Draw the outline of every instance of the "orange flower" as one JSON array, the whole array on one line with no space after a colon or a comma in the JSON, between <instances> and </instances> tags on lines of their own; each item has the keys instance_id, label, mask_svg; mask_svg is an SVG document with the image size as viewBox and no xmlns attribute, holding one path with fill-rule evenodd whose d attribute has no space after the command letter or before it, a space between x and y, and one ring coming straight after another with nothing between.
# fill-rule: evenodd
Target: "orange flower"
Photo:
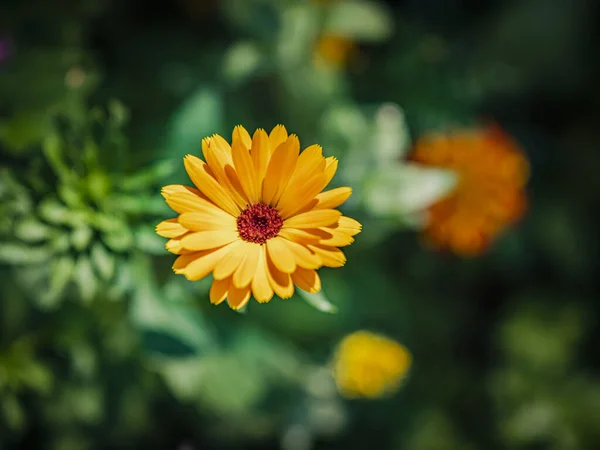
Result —
<instances>
[{"instance_id":1,"label":"orange flower","mask_svg":"<svg viewBox=\"0 0 600 450\"><path fill-rule=\"evenodd\" d=\"M465 130L448 134L427 134L417 141L411 160L425 165L453 169L458 175L457 187L445 197L430 207L424 232L427 242L438 248L447 248L458 254L465 256L474 256L482 253L499 234L509 225L521 217L526 207L526 199L524 188L528 178L529 168L528 163L518 144L499 128L493 125L483 129Z\"/></svg>"},{"instance_id":2,"label":"orange flower","mask_svg":"<svg viewBox=\"0 0 600 450\"><path fill-rule=\"evenodd\" d=\"M226 300L232 309L245 307L252 294L259 303L269 302L275 294L282 298L292 298L295 286L310 293L320 292L321 282L316 270L322 267L342 267L347 260L339 247L349 246L361 229L361 224L335 209L350 197L352 188L342 187L323 191L330 183L337 169L337 159L324 156L320 145L310 145L300 152L300 141L296 135L288 135L286 128L279 124L268 135L264 129L257 129L252 137L242 125L234 128L231 144L218 134L202 140L202 151L205 161L193 155L186 155L183 165L196 188L180 185L170 185L163 188L162 193L167 203L178 215L157 224L156 233L170 240L165 244L168 251L179 256L173 264L174 271L190 280L199 280L212 273L213 281L210 292L211 303L219 304Z\"/></svg>"},{"instance_id":3,"label":"orange flower","mask_svg":"<svg viewBox=\"0 0 600 450\"><path fill-rule=\"evenodd\" d=\"M345 67L356 48L356 44L351 40L343 36L332 34L323 34L316 42L314 50L315 65L324 64L331 67L340 68Z\"/></svg>"}]
</instances>

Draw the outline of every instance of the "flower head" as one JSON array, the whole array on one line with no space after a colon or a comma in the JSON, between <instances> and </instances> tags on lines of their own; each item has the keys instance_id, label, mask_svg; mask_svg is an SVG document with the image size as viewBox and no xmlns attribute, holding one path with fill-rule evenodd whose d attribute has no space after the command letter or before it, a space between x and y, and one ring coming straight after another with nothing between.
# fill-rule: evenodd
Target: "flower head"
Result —
<instances>
[{"instance_id":1,"label":"flower head","mask_svg":"<svg viewBox=\"0 0 600 450\"><path fill-rule=\"evenodd\" d=\"M361 229L360 223L334 210L351 196L350 187L342 187L322 192L332 179L337 169L337 160L332 157L325 158L319 145L309 146L301 152L298 136L288 134L285 128L279 124L268 134L262 129L257 129L252 137L241 125L233 130L231 145L219 135L214 135L201 142L205 161L188 154L184 160L185 168L196 188L179 185L166 186L162 192L169 206L180 215L157 224L156 232L169 240L166 245L167 250L179 256L173 264L174 271L190 280L198 280L212 273L214 279L210 292L210 301L217 305L226 299L234 310L246 305L252 294L258 302L268 302L275 294L286 299L293 295L295 285L312 294L320 290L321 282L316 270L323 266L340 267L347 261L339 247L350 245Z\"/></svg>"},{"instance_id":2,"label":"flower head","mask_svg":"<svg viewBox=\"0 0 600 450\"><path fill-rule=\"evenodd\" d=\"M395 392L408 371L410 367L412 359L410 352L403 346L395 341L383 336L366 331L357 331L345 337L338 346L333 362L333 369L335 381L341 394L349 398L363 397L370 398L376 398Z\"/></svg>"},{"instance_id":3,"label":"flower head","mask_svg":"<svg viewBox=\"0 0 600 450\"><path fill-rule=\"evenodd\" d=\"M429 208L427 222L424 232L429 243L438 248L447 248L461 255L470 256L482 253L497 236L509 225L522 216L526 205L526 198L524 189L529 173L528 163L518 145L500 129L492 126L484 129L460 131L449 135L433 134L426 135L418 140L411 159L425 165L453 169L458 175L458 182L454 190Z\"/></svg>"}]
</instances>

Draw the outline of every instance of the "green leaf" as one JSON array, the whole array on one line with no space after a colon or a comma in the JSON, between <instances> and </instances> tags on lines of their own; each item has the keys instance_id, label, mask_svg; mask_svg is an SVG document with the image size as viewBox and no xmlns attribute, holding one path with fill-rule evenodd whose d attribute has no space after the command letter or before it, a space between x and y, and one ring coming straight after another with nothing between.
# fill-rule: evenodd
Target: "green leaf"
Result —
<instances>
[{"instance_id":1,"label":"green leaf","mask_svg":"<svg viewBox=\"0 0 600 450\"><path fill-rule=\"evenodd\" d=\"M134 233L137 248L147 253L157 255L162 255L166 254L164 239L157 235L153 226L144 226L138 228Z\"/></svg>"},{"instance_id":2,"label":"green leaf","mask_svg":"<svg viewBox=\"0 0 600 450\"><path fill-rule=\"evenodd\" d=\"M168 135L166 147L169 157L178 160L187 154L199 151L202 139L220 130L223 118L223 108L221 96L216 90L206 87L201 87L188 97L170 119L168 127ZM183 164L180 170L172 176L179 181L184 175Z\"/></svg>"},{"instance_id":3,"label":"green leaf","mask_svg":"<svg viewBox=\"0 0 600 450\"><path fill-rule=\"evenodd\" d=\"M380 42L390 37L393 31L393 21L392 16L380 3L364 1L346 1L332 4L324 27L324 32L344 36L358 41L371 42Z\"/></svg>"},{"instance_id":4,"label":"green leaf","mask_svg":"<svg viewBox=\"0 0 600 450\"><path fill-rule=\"evenodd\" d=\"M93 233L91 228L87 225L82 225L82 226L75 228L71 234L71 241L74 249L78 251L82 251L87 248L90 243Z\"/></svg>"},{"instance_id":5,"label":"green leaf","mask_svg":"<svg viewBox=\"0 0 600 450\"><path fill-rule=\"evenodd\" d=\"M0 123L0 139L5 145L8 150L12 150L18 152L26 150L42 141L49 128L50 124L47 114L42 113L35 111L22 111L16 113L7 121Z\"/></svg>"},{"instance_id":6,"label":"green leaf","mask_svg":"<svg viewBox=\"0 0 600 450\"><path fill-rule=\"evenodd\" d=\"M85 181L87 186L87 189L91 196L94 200L99 202L106 198L110 194L112 186L111 181L107 174L101 171L97 170L88 175Z\"/></svg>"},{"instance_id":7,"label":"green leaf","mask_svg":"<svg viewBox=\"0 0 600 450\"><path fill-rule=\"evenodd\" d=\"M41 394L47 394L51 391L53 383L53 374L51 370L34 359L27 361L26 365L20 373L21 382L29 388Z\"/></svg>"},{"instance_id":8,"label":"green leaf","mask_svg":"<svg viewBox=\"0 0 600 450\"><path fill-rule=\"evenodd\" d=\"M85 206L85 202L82 195L81 196L81 191L74 186L70 184L63 183L58 186L57 190L59 198L68 206L71 208L81 208Z\"/></svg>"},{"instance_id":9,"label":"green leaf","mask_svg":"<svg viewBox=\"0 0 600 450\"><path fill-rule=\"evenodd\" d=\"M42 148L43 148L44 154L48 162L57 176L63 181L72 180L74 177L74 172L68 167L63 158L63 143L61 139L55 131L47 134L44 140Z\"/></svg>"},{"instance_id":10,"label":"green leaf","mask_svg":"<svg viewBox=\"0 0 600 450\"><path fill-rule=\"evenodd\" d=\"M233 83L242 83L252 76L264 65L264 56L256 44L250 41L241 41L230 47L225 55L222 69L224 78Z\"/></svg>"},{"instance_id":11,"label":"green leaf","mask_svg":"<svg viewBox=\"0 0 600 450\"><path fill-rule=\"evenodd\" d=\"M90 258L94 266L97 270L99 274L103 279L107 281L111 279L114 273L115 269L116 262L114 256L99 242L97 242L92 246L90 254Z\"/></svg>"},{"instance_id":12,"label":"green leaf","mask_svg":"<svg viewBox=\"0 0 600 450\"><path fill-rule=\"evenodd\" d=\"M277 60L280 66L284 68L292 68L307 67L306 61L312 57L312 45L316 38L319 32L318 28L319 22L318 11L312 5L308 4L300 4L284 9L282 16L282 21L279 31L279 35L277 39Z\"/></svg>"},{"instance_id":13,"label":"green leaf","mask_svg":"<svg viewBox=\"0 0 600 450\"><path fill-rule=\"evenodd\" d=\"M328 313L338 313L338 308L330 302L322 291L314 294L309 293L301 289L297 289L297 293L299 294L302 299L315 308L320 311Z\"/></svg>"},{"instance_id":14,"label":"green leaf","mask_svg":"<svg viewBox=\"0 0 600 450\"><path fill-rule=\"evenodd\" d=\"M74 271L74 281L79 290L80 296L80 300L85 304L90 304L96 295L98 288L98 281L95 275L89 258L81 254L76 264Z\"/></svg>"},{"instance_id":15,"label":"green leaf","mask_svg":"<svg viewBox=\"0 0 600 450\"><path fill-rule=\"evenodd\" d=\"M29 217L17 222L14 229L15 237L26 242L38 242L43 241L52 236L53 230L47 225L32 217Z\"/></svg>"},{"instance_id":16,"label":"green leaf","mask_svg":"<svg viewBox=\"0 0 600 450\"><path fill-rule=\"evenodd\" d=\"M122 181L116 183L123 190L129 192L147 188L155 185L173 174L177 166L175 160L163 160L143 169L139 170L134 174L123 177Z\"/></svg>"},{"instance_id":17,"label":"green leaf","mask_svg":"<svg viewBox=\"0 0 600 450\"><path fill-rule=\"evenodd\" d=\"M70 210L63 204L54 198L48 197L40 202L38 209L39 216L44 220L54 225L67 224L70 220Z\"/></svg>"},{"instance_id":18,"label":"green leaf","mask_svg":"<svg viewBox=\"0 0 600 450\"><path fill-rule=\"evenodd\" d=\"M54 252L63 252L67 251L70 247L70 243L69 234L66 232L62 232L56 235L52 240L50 246Z\"/></svg>"},{"instance_id":19,"label":"green leaf","mask_svg":"<svg viewBox=\"0 0 600 450\"><path fill-rule=\"evenodd\" d=\"M16 396L10 393L4 392L0 405L1 414L10 430L22 430L26 422L26 416L24 410Z\"/></svg>"},{"instance_id":20,"label":"green leaf","mask_svg":"<svg viewBox=\"0 0 600 450\"><path fill-rule=\"evenodd\" d=\"M47 247L35 247L14 243L0 243L0 264L10 264L14 265L29 264L35 264L43 262L50 258L52 254L51 249Z\"/></svg>"},{"instance_id":21,"label":"green leaf","mask_svg":"<svg viewBox=\"0 0 600 450\"><path fill-rule=\"evenodd\" d=\"M134 297L130 313L133 323L143 332L153 332L155 337L158 333L165 334L165 338L180 342L189 348L195 353L204 353L214 345L210 330L201 313L193 304L184 301L187 300L185 291L173 285L162 294L153 288L138 288ZM151 353L157 350L149 348Z\"/></svg>"},{"instance_id":22,"label":"green leaf","mask_svg":"<svg viewBox=\"0 0 600 450\"><path fill-rule=\"evenodd\" d=\"M364 188L365 205L374 214L386 217L395 216L401 217L424 209L445 195L456 185L456 175L451 171L426 167L411 163L380 167L372 171L367 177Z\"/></svg>"},{"instance_id":23,"label":"green leaf","mask_svg":"<svg viewBox=\"0 0 600 450\"><path fill-rule=\"evenodd\" d=\"M410 147L410 136L407 124L406 124L404 111L397 105L393 103L388 103L380 106L377 111L375 117L375 129L373 133L373 143L372 147L375 155L376 163L381 167L387 166L391 163L396 163L405 157L406 153Z\"/></svg>"},{"instance_id":24,"label":"green leaf","mask_svg":"<svg viewBox=\"0 0 600 450\"><path fill-rule=\"evenodd\" d=\"M41 293L38 302L39 306L45 309L50 309L54 308L58 305L64 291L72 277L75 264L74 259L67 255L65 255L57 259L53 259L50 265L50 270L49 289Z\"/></svg>"},{"instance_id":25,"label":"green leaf","mask_svg":"<svg viewBox=\"0 0 600 450\"><path fill-rule=\"evenodd\" d=\"M119 101L115 99L111 99L108 103L109 114L114 126L120 128L127 124L130 118L130 113L128 109Z\"/></svg>"}]
</instances>

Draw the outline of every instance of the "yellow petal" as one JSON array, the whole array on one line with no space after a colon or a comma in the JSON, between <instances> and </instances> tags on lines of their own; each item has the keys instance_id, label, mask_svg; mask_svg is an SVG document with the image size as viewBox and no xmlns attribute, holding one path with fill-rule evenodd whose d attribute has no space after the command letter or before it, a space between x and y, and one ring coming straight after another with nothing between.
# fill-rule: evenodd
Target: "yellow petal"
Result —
<instances>
[{"instance_id":1,"label":"yellow petal","mask_svg":"<svg viewBox=\"0 0 600 450\"><path fill-rule=\"evenodd\" d=\"M237 139L232 143L232 156L235 169L246 197L251 204L257 203L259 198L258 195L258 186L253 161L247 148L242 144L241 140Z\"/></svg>"},{"instance_id":2,"label":"yellow petal","mask_svg":"<svg viewBox=\"0 0 600 450\"><path fill-rule=\"evenodd\" d=\"M325 175L322 173L318 173L303 184L295 184L291 183L287 190L283 194L279 202L278 207L283 218L286 219L299 211L304 209L307 204L315 199L316 195L321 192L325 184Z\"/></svg>"},{"instance_id":3,"label":"yellow petal","mask_svg":"<svg viewBox=\"0 0 600 450\"><path fill-rule=\"evenodd\" d=\"M319 239L319 244L324 246L341 247L350 245L354 242L354 238L349 234L344 231L337 228L323 228L322 230L327 233L331 234L333 236L323 239Z\"/></svg>"},{"instance_id":4,"label":"yellow petal","mask_svg":"<svg viewBox=\"0 0 600 450\"><path fill-rule=\"evenodd\" d=\"M171 218L163 221L157 225L155 229L157 234L162 237L169 238L175 238L184 234L189 230L178 222L178 218Z\"/></svg>"},{"instance_id":5,"label":"yellow petal","mask_svg":"<svg viewBox=\"0 0 600 450\"><path fill-rule=\"evenodd\" d=\"M230 154L231 150L231 148L228 142L221 136L217 134L214 134L214 135L210 137L209 146L213 148L219 152L227 154Z\"/></svg>"},{"instance_id":6,"label":"yellow petal","mask_svg":"<svg viewBox=\"0 0 600 450\"><path fill-rule=\"evenodd\" d=\"M192 253L181 254L174 262L172 268L176 274L183 274L187 266L190 264L203 254L203 252L190 252Z\"/></svg>"},{"instance_id":7,"label":"yellow petal","mask_svg":"<svg viewBox=\"0 0 600 450\"><path fill-rule=\"evenodd\" d=\"M342 251L337 248L333 247L326 247L315 245L308 245L308 248L317 254L322 261L324 266L336 268L337 267L341 267L346 263L346 258Z\"/></svg>"},{"instance_id":8,"label":"yellow petal","mask_svg":"<svg viewBox=\"0 0 600 450\"><path fill-rule=\"evenodd\" d=\"M229 250L227 245L216 249L207 250L193 253L191 254L197 257L185 267L182 272L185 277L189 280L195 281L203 278L211 272L212 272L216 264Z\"/></svg>"},{"instance_id":9,"label":"yellow petal","mask_svg":"<svg viewBox=\"0 0 600 450\"><path fill-rule=\"evenodd\" d=\"M231 196L217 181L209 172L207 164L200 159L192 155L187 155L184 160L184 165L189 176L198 189L204 194L213 202L231 215L236 216L242 211L233 200Z\"/></svg>"},{"instance_id":10,"label":"yellow petal","mask_svg":"<svg viewBox=\"0 0 600 450\"><path fill-rule=\"evenodd\" d=\"M327 226L336 223L341 216L341 212L331 209L325 209L323 210L313 210L292 217L284 221L283 228L314 228Z\"/></svg>"},{"instance_id":11,"label":"yellow petal","mask_svg":"<svg viewBox=\"0 0 600 450\"><path fill-rule=\"evenodd\" d=\"M267 262L266 247L263 245L258 247L260 249L258 262L256 266L256 271L253 278L251 286L254 297L258 302L262 303L269 302L274 295L274 291L269 282L267 274Z\"/></svg>"},{"instance_id":12,"label":"yellow petal","mask_svg":"<svg viewBox=\"0 0 600 450\"><path fill-rule=\"evenodd\" d=\"M234 128L232 136L232 143L239 140L243 145L246 149L250 149L252 145L252 140L247 130L243 126L239 125Z\"/></svg>"},{"instance_id":13,"label":"yellow petal","mask_svg":"<svg viewBox=\"0 0 600 450\"><path fill-rule=\"evenodd\" d=\"M283 125L277 125L273 129L269 135L269 139L270 155L276 150L278 146L285 142L288 138L288 133Z\"/></svg>"},{"instance_id":14,"label":"yellow petal","mask_svg":"<svg viewBox=\"0 0 600 450\"><path fill-rule=\"evenodd\" d=\"M209 143L206 147L203 140L203 154L208 165L212 173L218 182L228 193L234 201L240 208L244 208L247 202L242 194L243 192L235 183L236 180L228 176L228 169L233 170L233 162L231 152L228 148L223 148L223 145L218 146L217 143L222 141L218 139L214 141L208 140ZM213 142L213 145L209 144Z\"/></svg>"},{"instance_id":15,"label":"yellow petal","mask_svg":"<svg viewBox=\"0 0 600 450\"><path fill-rule=\"evenodd\" d=\"M211 303L217 305L223 302L227 297L229 288L231 284L230 278L222 280L214 280L211 286L209 296Z\"/></svg>"},{"instance_id":16,"label":"yellow petal","mask_svg":"<svg viewBox=\"0 0 600 450\"><path fill-rule=\"evenodd\" d=\"M261 250L261 246L257 244L246 246L247 249L245 257L241 264L238 267L233 276L233 285L237 288L242 288L248 286L251 282L256 270L260 255Z\"/></svg>"},{"instance_id":17,"label":"yellow petal","mask_svg":"<svg viewBox=\"0 0 600 450\"><path fill-rule=\"evenodd\" d=\"M326 180L325 186L326 186L330 183L334 176L337 170L338 166L338 160L334 157L329 157L327 158L326 159L326 166L325 170Z\"/></svg>"},{"instance_id":18,"label":"yellow petal","mask_svg":"<svg viewBox=\"0 0 600 450\"><path fill-rule=\"evenodd\" d=\"M293 175L291 183L303 183L313 176L317 173L323 172L326 166L325 158L322 155L322 146L314 144L308 147L301 152L298 158L298 161L296 169Z\"/></svg>"},{"instance_id":19,"label":"yellow petal","mask_svg":"<svg viewBox=\"0 0 600 450\"><path fill-rule=\"evenodd\" d=\"M262 185L270 159L269 142L269 138L264 129L257 129L254 134L252 140L252 146L251 153L256 173L259 189L260 190L262 189Z\"/></svg>"},{"instance_id":20,"label":"yellow petal","mask_svg":"<svg viewBox=\"0 0 600 450\"><path fill-rule=\"evenodd\" d=\"M338 229L352 236L359 234L362 229L362 225L356 220L346 216L342 216L339 220L337 226Z\"/></svg>"},{"instance_id":21,"label":"yellow petal","mask_svg":"<svg viewBox=\"0 0 600 450\"><path fill-rule=\"evenodd\" d=\"M314 253L310 251L307 247L291 240L283 239L284 244L285 244L294 256L297 266L307 269L316 269L322 265L320 258Z\"/></svg>"},{"instance_id":22,"label":"yellow petal","mask_svg":"<svg viewBox=\"0 0 600 450\"><path fill-rule=\"evenodd\" d=\"M283 228L278 235L282 237L300 244L304 245L310 243L317 244L320 240L332 238L334 234L323 231L327 229L311 228L304 229L294 228Z\"/></svg>"},{"instance_id":23,"label":"yellow petal","mask_svg":"<svg viewBox=\"0 0 600 450\"><path fill-rule=\"evenodd\" d=\"M173 238L166 242L165 246L166 250L173 254L177 254L178 255L186 252L182 245L182 240L179 238Z\"/></svg>"},{"instance_id":24,"label":"yellow petal","mask_svg":"<svg viewBox=\"0 0 600 450\"><path fill-rule=\"evenodd\" d=\"M267 277L272 288L275 294L277 294L280 298L284 299L292 297L294 290L294 286L290 274L279 271L275 266L270 256L267 251Z\"/></svg>"},{"instance_id":25,"label":"yellow petal","mask_svg":"<svg viewBox=\"0 0 600 450\"><path fill-rule=\"evenodd\" d=\"M182 247L188 250L197 251L206 250L223 246L223 245L228 244L238 239L238 235L237 231L213 230L209 230L207 231L200 231L187 234L181 241Z\"/></svg>"},{"instance_id":26,"label":"yellow petal","mask_svg":"<svg viewBox=\"0 0 600 450\"><path fill-rule=\"evenodd\" d=\"M286 188L289 181L295 169L298 157L299 149L299 142L296 136L292 135L273 152L268 166L263 184L263 202L270 205L275 206Z\"/></svg>"},{"instance_id":27,"label":"yellow petal","mask_svg":"<svg viewBox=\"0 0 600 450\"><path fill-rule=\"evenodd\" d=\"M343 203L351 196L352 192L352 188L348 187L339 187L321 193L316 196L317 203L312 209L332 209L337 207Z\"/></svg>"},{"instance_id":28,"label":"yellow petal","mask_svg":"<svg viewBox=\"0 0 600 450\"><path fill-rule=\"evenodd\" d=\"M276 268L285 273L292 273L296 268L296 263L294 255L285 243L283 238L277 237L268 240L266 244L269 256Z\"/></svg>"},{"instance_id":29,"label":"yellow petal","mask_svg":"<svg viewBox=\"0 0 600 450\"><path fill-rule=\"evenodd\" d=\"M170 208L180 214L184 212L195 211L202 207L206 203L210 203L197 189L181 185L169 185L162 188L161 194L162 194Z\"/></svg>"},{"instance_id":30,"label":"yellow petal","mask_svg":"<svg viewBox=\"0 0 600 450\"><path fill-rule=\"evenodd\" d=\"M321 281L319 276L315 270L310 270L299 268L292 274L292 279L295 285L301 289L307 292L312 293L318 293L321 289Z\"/></svg>"},{"instance_id":31,"label":"yellow petal","mask_svg":"<svg viewBox=\"0 0 600 450\"><path fill-rule=\"evenodd\" d=\"M237 229L236 219L232 216L219 209L215 206L210 212L206 211L198 212L189 212L181 214L178 219L179 223L182 228L194 231L220 230L227 231L236 231Z\"/></svg>"},{"instance_id":32,"label":"yellow petal","mask_svg":"<svg viewBox=\"0 0 600 450\"><path fill-rule=\"evenodd\" d=\"M233 284L230 287L228 294L228 303L231 308L235 310L241 309L243 307L247 304L250 298L251 290L250 286L240 289L236 288Z\"/></svg>"},{"instance_id":33,"label":"yellow petal","mask_svg":"<svg viewBox=\"0 0 600 450\"><path fill-rule=\"evenodd\" d=\"M223 279L228 277L233 274L240 264L241 264L245 257L246 252L250 243L240 240L238 240L229 245L229 250L216 265L214 269L213 276L216 279Z\"/></svg>"}]
</instances>

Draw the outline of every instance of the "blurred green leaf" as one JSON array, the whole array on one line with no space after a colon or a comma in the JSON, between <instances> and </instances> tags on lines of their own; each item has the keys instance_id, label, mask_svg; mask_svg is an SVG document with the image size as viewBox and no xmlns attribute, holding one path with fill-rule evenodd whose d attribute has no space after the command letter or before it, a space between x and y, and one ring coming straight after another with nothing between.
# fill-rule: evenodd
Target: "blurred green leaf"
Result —
<instances>
[{"instance_id":1,"label":"blurred green leaf","mask_svg":"<svg viewBox=\"0 0 600 450\"><path fill-rule=\"evenodd\" d=\"M233 83L242 83L255 74L259 69L265 65L264 57L261 51L255 43L250 41L240 41L230 47L224 57L223 68L223 75L225 79Z\"/></svg>"},{"instance_id":2,"label":"blurred green leaf","mask_svg":"<svg viewBox=\"0 0 600 450\"><path fill-rule=\"evenodd\" d=\"M393 19L382 3L367 1L353 0L333 3L330 7L324 27L324 32L338 35L354 39L358 41L373 42L379 42L390 37L393 31Z\"/></svg>"},{"instance_id":3,"label":"blurred green leaf","mask_svg":"<svg viewBox=\"0 0 600 450\"><path fill-rule=\"evenodd\" d=\"M69 223L71 219L70 214L70 210L63 204L56 199L51 197L48 197L40 202L38 209L39 216L50 223L57 225Z\"/></svg>"},{"instance_id":4,"label":"blurred green leaf","mask_svg":"<svg viewBox=\"0 0 600 450\"><path fill-rule=\"evenodd\" d=\"M385 216L402 216L423 210L436 201L447 194L454 186L456 182L456 177L453 172L448 170L423 167L412 163L391 165L373 170L367 177L364 188L365 205L375 214Z\"/></svg>"},{"instance_id":5,"label":"blurred green leaf","mask_svg":"<svg viewBox=\"0 0 600 450\"><path fill-rule=\"evenodd\" d=\"M134 241L133 235L130 229L125 225L118 229L114 230L110 232L102 234L102 239L107 246L112 250L116 252L123 252L128 250L132 248Z\"/></svg>"},{"instance_id":6,"label":"blurred green leaf","mask_svg":"<svg viewBox=\"0 0 600 450\"><path fill-rule=\"evenodd\" d=\"M8 150L23 151L40 143L50 127L50 123L48 115L38 111L26 111L17 112L8 120L0 123L0 139L5 145Z\"/></svg>"},{"instance_id":7,"label":"blurred green leaf","mask_svg":"<svg viewBox=\"0 0 600 450\"><path fill-rule=\"evenodd\" d=\"M90 258L93 264L100 276L102 278L106 281L110 280L114 273L115 269L116 262L114 256L99 242L93 243L90 253Z\"/></svg>"},{"instance_id":8,"label":"blurred green leaf","mask_svg":"<svg viewBox=\"0 0 600 450\"><path fill-rule=\"evenodd\" d=\"M87 187L88 191L93 199L98 202L102 201L106 197L110 194L112 186L111 181L107 174L99 170L96 170L89 174L85 180Z\"/></svg>"},{"instance_id":9,"label":"blurred green leaf","mask_svg":"<svg viewBox=\"0 0 600 450\"><path fill-rule=\"evenodd\" d=\"M38 242L43 241L51 237L53 230L45 224L32 217L29 217L17 222L14 229L15 237L26 242Z\"/></svg>"},{"instance_id":10,"label":"blurred green leaf","mask_svg":"<svg viewBox=\"0 0 600 450\"><path fill-rule=\"evenodd\" d=\"M0 401L0 406L1 414L10 429L15 430L21 430L25 425L26 419L25 412L16 396L12 394L4 392Z\"/></svg>"},{"instance_id":11,"label":"blurred green leaf","mask_svg":"<svg viewBox=\"0 0 600 450\"><path fill-rule=\"evenodd\" d=\"M133 174L123 177L121 181L117 181L116 184L122 189L127 192L136 191L140 189L148 188L153 185L155 185L174 173L176 168L176 164L174 160L169 159L158 162L146 168L138 170Z\"/></svg>"},{"instance_id":12,"label":"blurred green leaf","mask_svg":"<svg viewBox=\"0 0 600 450\"><path fill-rule=\"evenodd\" d=\"M308 2L305 4L297 4L291 7L284 8L282 12L282 22L277 40L277 46L276 50L278 63L285 70L293 70L301 67L308 69L306 61L311 59L312 53L312 45L318 34L318 12Z\"/></svg>"},{"instance_id":13,"label":"blurred green leaf","mask_svg":"<svg viewBox=\"0 0 600 450\"><path fill-rule=\"evenodd\" d=\"M166 144L166 150L170 158L178 159L189 153L196 153L200 151L202 139L213 134L222 128L223 109L221 96L217 91L209 87L200 87L188 97L170 119L168 127L168 136ZM179 176L184 169L180 169Z\"/></svg>"},{"instance_id":14,"label":"blurred green leaf","mask_svg":"<svg viewBox=\"0 0 600 450\"><path fill-rule=\"evenodd\" d=\"M83 225L74 229L71 234L71 240L73 248L78 251L82 251L88 247L91 241L93 234L92 228L87 225Z\"/></svg>"},{"instance_id":15,"label":"blurred green leaf","mask_svg":"<svg viewBox=\"0 0 600 450\"><path fill-rule=\"evenodd\" d=\"M165 334L165 340L171 339L177 341L190 348L196 353L201 354L212 348L215 344L209 328L200 311L192 304L187 303L180 295L185 295L184 291L178 289L162 292L151 285L146 287L138 286L129 312L132 321L141 332L153 332L156 339L156 334ZM137 278L148 270L138 266ZM155 349L147 349L152 353ZM167 299L166 293L171 293Z\"/></svg>"},{"instance_id":16,"label":"blurred green leaf","mask_svg":"<svg viewBox=\"0 0 600 450\"><path fill-rule=\"evenodd\" d=\"M19 265L22 264L36 264L48 260L51 255L50 249L46 247L31 247L23 244L11 243L0 243L0 263L5 264Z\"/></svg>"},{"instance_id":17,"label":"blurred green leaf","mask_svg":"<svg viewBox=\"0 0 600 450\"><path fill-rule=\"evenodd\" d=\"M94 298L98 290L98 281L95 275L89 258L84 255L80 255L76 263L74 270L74 281L79 291L81 301L85 304L90 304Z\"/></svg>"},{"instance_id":18,"label":"blurred green leaf","mask_svg":"<svg viewBox=\"0 0 600 450\"><path fill-rule=\"evenodd\" d=\"M302 299L312 306L320 311L328 313L338 313L338 308L330 302L322 291L314 294L309 293L301 289L297 289L296 291Z\"/></svg>"},{"instance_id":19,"label":"blurred green leaf","mask_svg":"<svg viewBox=\"0 0 600 450\"><path fill-rule=\"evenodd\" d=\"M157 235L153 226L142 226L137 228L135 232L136 246L139 249L150 254L158 255L162 255L166 254L164 239Z\"/></svg>"},{"instance_id":20,"label":"blurred green leaf","mask_svg":"<svg viewBox=\"0 0 600 450\"><path fill-rule=\"evenodd\" d=\"M72 278L75 265L73 258L67 255L66 255L53 259L50 264L50 272L49 289L41 293L39 300L39 306L48 309L56 307L61 299L63 292Z\"/></svg>"}]
</instances>

